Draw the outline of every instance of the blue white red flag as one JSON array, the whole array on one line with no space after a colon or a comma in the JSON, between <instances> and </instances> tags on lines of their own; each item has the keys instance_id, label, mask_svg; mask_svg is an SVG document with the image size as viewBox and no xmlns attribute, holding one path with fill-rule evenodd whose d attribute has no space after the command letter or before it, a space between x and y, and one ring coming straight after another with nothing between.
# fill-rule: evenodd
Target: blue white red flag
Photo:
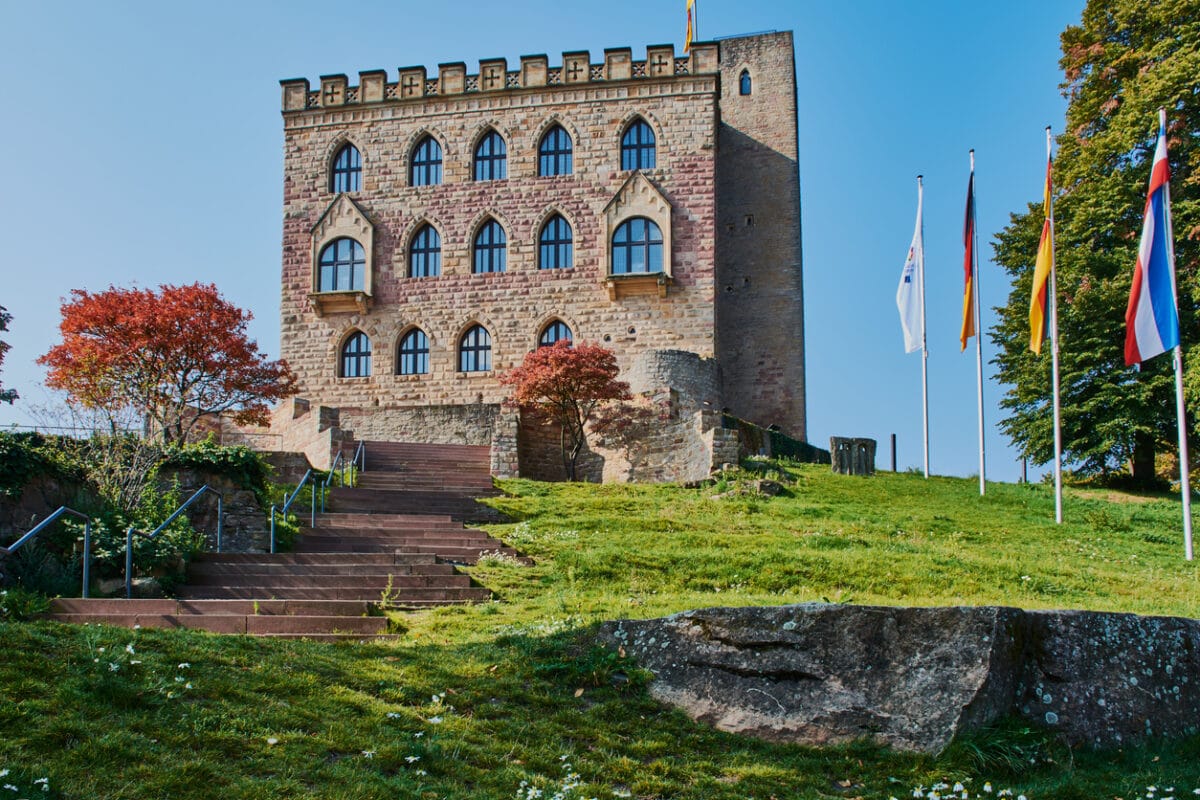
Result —
<instances>
[{"instance_id":1,"label":"blue white red flag","mask_svg":"<svg viewBox=\"0 0 1200 800\"><path fill-rule=\"evenodd\" d=\"M1160 121L1160 130L1153 164L1141 238L1126 316L1125 360L1127 365L1139 364L1180 344L1179 324L1176 300L1173 243L1169 196L1169 171L1164 116Z\"/></svg>"}]
</instances>

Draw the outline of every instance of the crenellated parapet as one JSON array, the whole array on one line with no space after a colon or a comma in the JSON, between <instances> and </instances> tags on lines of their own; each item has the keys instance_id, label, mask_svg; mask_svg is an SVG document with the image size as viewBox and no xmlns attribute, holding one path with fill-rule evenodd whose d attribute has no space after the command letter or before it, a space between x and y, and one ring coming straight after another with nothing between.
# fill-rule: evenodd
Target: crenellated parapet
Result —
<instances>
[{"instance_id":1,"label":"crenellated parapet","mask_svg":"<svg viewBox=\"0 0 1200 800\"><path fill-rule=\"evenodd\" d=\"M345 74L321 76L319 89L313 90L308 79L282 80L282 111L287 112L420 99L428 97L497 92L581 84L663 79L681 76L716 74L719 69L719 45L715 42L694 42L688 55L676 57L673 44L648 46L645 60L634 61L631 47L606 49L602 63L591 63L590 51L563 52L561 65L552 67L546 54L521 56L519 69L509 70L505 58L482 59L477 73L469 74L464 62L439 64L436 76L430 76L424 66L400 67L396 82L389 82L385 70L360 71L358 85L352 85Z\"/></svg>"}]
</instances>

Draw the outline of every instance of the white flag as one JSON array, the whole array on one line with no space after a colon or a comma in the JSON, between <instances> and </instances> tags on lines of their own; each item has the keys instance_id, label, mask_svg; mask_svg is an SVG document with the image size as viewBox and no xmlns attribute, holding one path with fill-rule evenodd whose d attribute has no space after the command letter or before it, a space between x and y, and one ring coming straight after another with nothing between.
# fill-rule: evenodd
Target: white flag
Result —
<instances>
[{"instance_id":1,"label":"white flag","mask_svg":"<svg viewBox=\"0 0 1200 800\"><path fill-rule=\"evenodd\" d=\"M896 300L904 333L906 353L921 350L923 346L923 283L922 196L919 191L916 224L914 233L897 291Z\"/></svg>"}]
</instances>

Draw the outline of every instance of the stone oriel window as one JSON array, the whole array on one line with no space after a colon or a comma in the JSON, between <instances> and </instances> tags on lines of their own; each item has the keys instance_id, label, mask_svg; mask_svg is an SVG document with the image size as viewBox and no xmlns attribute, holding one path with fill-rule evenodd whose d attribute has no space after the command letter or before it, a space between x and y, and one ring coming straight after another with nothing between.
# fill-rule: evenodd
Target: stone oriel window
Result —
<instances>
[{"instance_id":1,"label":"stone oriel window","mask_svg":"<svg viewBox=\"0 0 1200 800\"><path fill-rule=\"evenodd\" d=\"M360 243L348 237L341 237L324 246L320 253L318 267L318 292L346 291L363 291L365 283L366 262L364 249Z\"/></svg>"},{"instance_id":2,"label":"stone oriel window","mask_svg":"<svg viewBox=\"0 0 1200 800\"><path fill-rule=\"evenodd\" d=\"M338 152L333 161L330 179L330 188L333 193L352 192L360 191L362 166L360 153L354 145L347 143Z\"/></svg>"},{"instance_id":3,"label":"stone oriel window","mask_svg":"<svg viewBox=\"0 0 1200 800\"><path fill-rule=\"evenodd\" d=\"M473 176L475 181L501 180L507 177L506 145L502 136L493 129L481 139L476 147L474 155Z\"/></svg>"},{"instance_id":4,"label":"stone oriel window","mask_svg":"<svg viewBox=\"0 0 1200 800\"><path fill-rule=\"evenodd\" d=\"M739 94L745 96L751 95L752 91L752 81L748 69L743 69L740 75L739 82Z\"/></svg>"},{"instance_id":5,"label":"stone oriel window","mask_svg":"<svg viewBox=\"0 0 1200 800\"><path fill-rule=\"evenodd\" d=\"M431 135L426 135L415 146L412 155L410 171L410 183L414 186L436 185L442 183L442 150L440 145Z\"/></svg>"},{"instance_id":6,"label":"stone oriel window","mask_svg":"<svg viewBox=\"0 0 1200 800\"><path fill-rule=\"evenodd\" d=\"M459 343L459 372L473 372L490 371L492 367L491 338L489 333L482 325L475 325L464 334Z\"/></svg>"},{"instance_id":7,"label":"stone oriel window","mask_svg":"<svg viewBox=\"0 0 1200 800\"><path fill-rule=\"evenodd\" d=\"M339 378L354 378L369 377L371 373L371 345L369 337L361 331L355 331L344 343L341 350Z\"/></svg>"},{"instance_id":8,"label":"stone oriel window","mask_svg":"<svg viewBox=\"0 0 1200 800\"><path fill-rule=\"evenodd\" d=\"M539 269L573 268L573 233L570 224L560 215L555 215L544 224L539 235L539 256L538 263Z\"/></svg>"},{"instance_id":9,"label":"stone oriel window","mask_svg":"<svg viewBox=\"0 0 1200 800\"><path fill-rule=\"evenodd\" d=\"M612 236L612 275L644 273L657 273L663 271L663 239L661 230L654 222L643 217L635 217L620 224Z\"/></svg>"},{"instance_id":10,"label":"stone oriel window","mask_svg":"<svg viewBox=\"0 0 1200 800\"><path fill-rule=\"evenodd\" d=\"M571 329L566 323L560 320L554 320L543 329L539 337L538 344L539 347L554 345L558 341L562 339L569 341L573 340Z\"/></svg>"},{"instance_id":11,"label":"stone oriel window","mask_svg":"<svg viewBox=\"0 0 1200 800\"><path fill-rule=\"evenodd\" d=\"M546 132L541 139L538 148L539 153L538 176L544 176L569 175L573 173L573 142L567 131L561 125L555 125Z\"/></svg>"},{"instance_id":12,"label":"stone oriel window","mask_svg":"<svg viewBox=\"0 0 1200 800\"><path fill-rule=\"evenodd\" d=\"M424 224L412 238L409 250L409 277L415 278L436 277L440 275L441 265L441 249L440 234L432 225Z\"/></svg>"},{"instance_id":13,"label":"stone oriel window","mask_svg":"<svg viewBox=\"0 0 1200 800\"><path fill-rule=\"evenodd\" d=\"M649 124L640 118L633 121L626 129L621 140L621 169L625 171L644 169L653 169L656 164L656 145L654 133Z\"/></svg>"},{"instance_id":14,"label":"stone oriel window","mask_svg":"<svg viewBox=\"0 0 1200 800\"><path fill-rule=\"evenodd\" d=\"M492 219L481 226L475 237L473 245L473 273L483 273L504 272L506 268L506 237L504 229L496 220Z\"/></svg>"},{"instance_id":15,"label":"stone oriel window","mask_svg":"<svg viewBox=\"0 0 1200 800\"><path fill-rule=\"evenodd\" d=\"M429 341L427 335L420 328L414 328L404 335L399 343L397 365L398 374L405 375L427 374L429 370Z\"/></svg>"}]
</instances>

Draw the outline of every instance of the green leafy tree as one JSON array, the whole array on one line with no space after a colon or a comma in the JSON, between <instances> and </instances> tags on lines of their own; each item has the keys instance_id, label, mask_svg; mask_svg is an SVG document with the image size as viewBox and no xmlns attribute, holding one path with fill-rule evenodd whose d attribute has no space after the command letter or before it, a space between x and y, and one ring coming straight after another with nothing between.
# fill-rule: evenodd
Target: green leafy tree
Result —
<instances>
[{"instance_id":1,"label":"green leafy tree","mask_svg":"<svg viewBox=\"0 0 1200 800\"><path fill-rule=\"evenodd\" d=\"M1200 0L1089 0L1080 24L1068 27L1062 35L1063 94L1069 101L1065 131L1057 137L1055 208L1064 450L1066 461L1085 474L1110 474L1130 465L1136 482L1153 481L1155 452L1176 438L1172 360L1166 354L1133 369L1123 363L1124 321L1158 126L1158 108L1166 107L1181 328L1184 347L1200 340L1195 303L1200 254ZM1041 202L1012 217L994 241L995 261L1013 277L1013 289L990 336L998 347L999 378L1010 386L1001 404L1010 414L1001 424L1010 439L1037 464L1053 459L1050 347L1039 357L1030 353L1028 315L1033 266L1042 224ZM1185 376L1190 410L1200 410L1200 365L1192 357Z\"/></svg>"},{"instance_id":2,"label":"green leafy tree","mask_svg":"<svg viewBox=\"0 0 1200 800\"><path fill-rule=\"evenodd\" d=\"M5 402L12 404L18 397L17 391L10 389L4 389L2 384L0 384L0 402ZM0 332L6 332L8 329L8 325L12 318L10 313L2 306L0 306ZM3 363L4 357L10 348L8 343L0 340L0 364Z\"/></svg>"}]
</instances>

